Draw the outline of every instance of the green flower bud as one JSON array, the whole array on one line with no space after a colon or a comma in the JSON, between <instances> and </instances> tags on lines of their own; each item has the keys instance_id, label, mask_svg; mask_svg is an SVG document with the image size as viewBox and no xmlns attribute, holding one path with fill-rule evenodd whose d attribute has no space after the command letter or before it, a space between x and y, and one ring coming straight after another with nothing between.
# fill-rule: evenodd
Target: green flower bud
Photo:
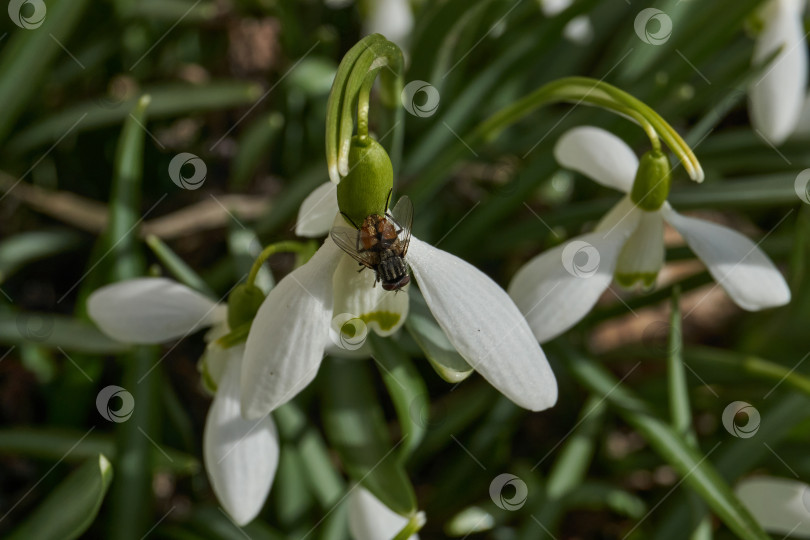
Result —
<instances>
[{"instance_id":1,"label":"green flower bud","mask_svg":"<svg viewBox=\"0 0 810 540\"><path fill-rule=\"evenodd\" d=\"M667 157L661 150L650 150L642 156L635 178L630 195L631 200L641 209L650 212L658 210L666 200L669 194L670 186L671 167Z\"/></svg>"},{"instance_id":2,"label":"green flower bud","mask_svg":"<svg viewBox=\"0 0 810 540\"><path fill-rule=\"evenodd\" d=\"M384 215L386 211L386 203L393 186L393 169L391 161L385 150L380 144L369 137L360 137L354 136L351 140L349 154L349 174L342 178L337 188L337 195L339 208L358 228L368 215L375 214Z\"/></svg>"},{"instance_id":3,"label":"green flower bud","mask_svg":"<svg viewBox=\"0 0 810 540\"><path fill-rule=\"evenodd\" d=\"M249 323L253 320L260 306L265 298L264 293L257 286L250 284L239 284L230 294L228 300L228 325L232 330Z\"/></svg>"}]
</instances>

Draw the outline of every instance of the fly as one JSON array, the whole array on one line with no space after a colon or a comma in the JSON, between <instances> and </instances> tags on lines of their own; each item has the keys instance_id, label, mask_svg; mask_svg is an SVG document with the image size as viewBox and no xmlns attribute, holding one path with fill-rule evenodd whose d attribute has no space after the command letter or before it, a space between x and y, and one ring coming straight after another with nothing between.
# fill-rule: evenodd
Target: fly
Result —
<instances>
[{"instance_id":1,"label":"fly","mask_svg":"<svg viewBox=\"0 0 810 540\"><path fill-rule=\"evenodd\" d=\"M410 240L413 217L413 206L408 196L402 196L391 212L384 215L372 214L366 217L359 228L352 222L355 228L336 226L331 231L331 236L335 243L365 268L371 268L375 273L375 284L380 281L385 291L397 291L409 283L410 279L404 258L407 252Z\"/></svg>"}]
</instances>

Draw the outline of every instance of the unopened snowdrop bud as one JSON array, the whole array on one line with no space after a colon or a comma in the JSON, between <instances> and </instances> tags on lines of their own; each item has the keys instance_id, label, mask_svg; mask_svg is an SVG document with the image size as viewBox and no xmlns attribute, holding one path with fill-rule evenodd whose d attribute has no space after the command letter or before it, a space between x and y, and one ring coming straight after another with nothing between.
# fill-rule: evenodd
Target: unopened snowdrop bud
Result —
<instances>
[{"instance_id":1,"label":"unopened snowdrop bud","mask_svg":"<svg viewBox=\"0 0 810 540\"><path fill-rule=\"evenodd\" d=\"M635 177L630 196L632 201L641 209L650 212L657 211L667 199L670 189L670 181L671 169L668 157L659 149L654 149L645 153L641 159Z\"/></svg>"},{"instance_id":2,"label":"unopened snowdrop bud","mask_svg":"<svg viewBox=\"0 0 810 540\"><path fill-rule=\"evenodd\" d=\"M340 211L350 219L356 226L360 226L366 217L372 214L384 215L386 211L386 202L393 185L393 169L391 161L384 148L370 137L356 137L351 138L351 144L349 152L349 173L342 178L337 188L337 198Z\"/></svg>"},{"instance_id":3,"label":"unopened snowdrop bud","mask_svg":"<svg viewBox=\"0 0 810 540\"><path fill-rule=\"evenodd\" d=\"M260 306L264 300L265 296L261 289L252 284L245 283L236 286L229 296L228 301L228 314L227 318L229 327L235 329L243 325L251 322L254 318Z\"/></svg>"}]
</instances>

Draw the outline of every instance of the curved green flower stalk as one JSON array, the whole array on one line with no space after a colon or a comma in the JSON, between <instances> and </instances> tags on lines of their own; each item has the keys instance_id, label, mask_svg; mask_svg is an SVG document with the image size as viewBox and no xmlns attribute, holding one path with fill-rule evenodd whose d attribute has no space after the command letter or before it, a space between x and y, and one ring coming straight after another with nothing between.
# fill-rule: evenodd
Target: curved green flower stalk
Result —
<instances>
[{"instance_id":1,"label":"curved green flower stalk","mask_svg":"<svg viewBox=\"0 0 810 540\"><path fill-rule=\"evenodd\" d=\"M403 55L399 47L379 34L372 34L362 39L345 55L338 68L327 104L326 129L326 152L330 179L337 184L350 173L350 152L355 123L353 109L357 106L357 138L359 143L366 144L369 138L368 129L368 115L370 91L379 73L380 77L381 101L389 108L396 107L402 86Z\"/></svg>"},{"instance_id":2,"label":"curved green flower stalk","mask_svg":"<svg viewBox=\"0 0 810 540\"><path fill-rule=\"evenodd\" d=\"M660 151L661 147L659 137L682 162L691 179L701 183L704 178L704 172L692 150L674 129L654 110L633 96L603 81L585 77L566 77L547 84L495 114L476 128L470 144L493 139L504 129L541 106L559 102L570 102L597 106L628 118L639 124L648 136L654 151Z\"/></svg>"}]
</instances>

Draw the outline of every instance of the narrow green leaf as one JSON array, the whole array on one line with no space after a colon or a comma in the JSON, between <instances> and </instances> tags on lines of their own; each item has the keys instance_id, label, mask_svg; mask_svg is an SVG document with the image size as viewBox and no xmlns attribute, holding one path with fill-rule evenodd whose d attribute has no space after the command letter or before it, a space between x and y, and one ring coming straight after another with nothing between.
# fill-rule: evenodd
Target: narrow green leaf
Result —
<instances>
[{"instance_id":1,"label":"narrow green leaf","mask_svg":"<svg viewBox=\"0 0 810 540\"><path fill-rule=\"evenodd\" d=\"M153 235L148 235L145 240L146 243L161 262L178 281L210 297L215 298L216 296L204 280L181 258L167 245L159 238Z\"/></svg>"},{"instance_id":2,"label":"narrow green leaf","mask_svg":"<svg viewBox=\"0 0 810 540\"><path fill-rule=\"evenodd\" d=\"M373 391L374 385L367 363L355 360L344 360L329 358L321 368L324 373L322 379L325 383L323 409L324 427L331 446L337 451L349 476L355 481L360 483L393 511L406 516L417 510L414 490L395 452L404 439L392 447L389 441L387 428L381 408Z\"/></svg>"},{"instance_id":3,"label":"narrow green leaf","mask_svg":"<svg viewBox=\"0 0 810 540\"><path fill-rule=\"evenodd\" d=\"M91 324L69 316L48 313L20 312L9 309L0 309L0 343L8 345L20 345L29 343L52 348L61 348L67 351L71 351L104 354L120 352L128 349L129 345L123 344L108 337Z\"/></svg>"},{"instance_id":4,"label":"narrow green leaf","mask_svg":"<svg viewBox=\"0 0 810 540\"><path fill-rule=\"evenodd\" d=\"M736 497L727 483L708 460L709 455L702 455L671 427L654 416L650 411L648 405L622 386L616 378L602 367L569 349L562 352L566 359L565 364L577 380L591 391L605 398L631 426L635 428L649 443L683 478L683 482L699 494L725 524L743 540L768 540L768 536Z\"/></svg>"},{"instance_id":5,"label":"narrow green leaf","mask_svg":"<svg viewBox=\"0 0 810 540\"><path fill-rule=\"evenodd\" d=\"M318 429L308 423L306 415L294 402L289 402L272 413L278 427L280 435L283 441L288 441L296 445L305 466L304 471L308 482L319 503L323 509L331 509L343 495L345 491L345 483L336 470L325 443Z\"/></svg>"},{"instance_id":6,"label":"narrow green leaf","mask_svg":"<svg viewBox=\"0 0 810 540\"><path fill-rule=\"evenodd\" d=\"M192 113L236 107L253 103L261 95L261 88L255 84L241 81L212 81L203 85L175 84L147 87L142 90L144 94L151 96L150 117L155 119L177 117ZM74 133L115 125L124 121L137 103L138 97L132 97L107 108L99 107L97 99L71 106L36 123L16 134L4 150L4 154L12 155L26 152L36 147L54 142L64 135L69 130Z\"/></svg>"},{"instance_id":7,"label":"narrow green leaf","mask_svg":"<svg viewBox=\"0 0 810 540\"><path fill-rule=\"evenodd\" d=\"M112 478L113 472L111 464L102 453L86 462L59 484L26 520L23 524L13 531L8 540L26 540L30 539L45 540L53 539L57 540L78 538L88 529L97 515Z\"/></svg>"},{"instance_id":8,"label":"narrow green leaf","mask_svg":"<svg viewBox=\"0 0 810 540\"><path fill-rule=\"evenodd\" d=\"M555 530L570 503L569 497L573 491L585 481L596 447L597 437L604 423L607 407L603 399L591 396L583 406L574 429L561 448L549 472L545 487L545 497L536 499L536 506L531 512L537 521L543 525L546 530ZM521 529L518 538L527 540L537 537L536 522L528 520Z\"/></svg>"},{"instance_id":9,"label":"narrow green leaf","mask_svg":"<svg viewBox=\"0 0 810 540\"><path fill-rule=\"evenodd\" d=\"M262 117L248 125L240 137L237 152L233 160L233 167L229 183L232 190L239 191L246 189L256 172L258 167L267 157L272 152L278 138L281 133L285 123L284 115L276 111ZM302 66L292 72L297 73Z\"/></svg>"},{"instance_id":10,"label":"narrow green leaf","mask_svg":"<svg viewBox=\"0 0 810 540\"><path fill-rule=\"evenodd\" d=\"M152 501L154 496L150 473L152 469L151 461L154 445L160 446L158 433L159 417L157 410L161 374L156 346L137 346L123 359L124 375L121 386L132 393L135 404L131 418L117 426L117 454L116 467L118 479L113 486L112 497L110 537L116 540L135 540L141 538L152 525ZM131 279L144 274L144 259L137 237L137 225L141 219L141 207L144 146L145 142L146 110L152 100L147 96L142 96L126 119L117 145L113 167L113 184L109 207L109 221L105 236L112 261L110 276L113 281Z\"/></svg>"},{"instance_id":11,"label":"narrow green leaf","mask_svg":"<svg viewBox=\"0 0 810 540\"><path fill-rule=\"evenodd\" d=\"M373 352L373 357L394 404L404 440L399 454L404 461L421 442L426 432L427 423L422 413L429 408L429 398L424 381L407 354L390 339L377 336L374 332L370 332L369 337Z\"/></svg>"},{"instance_id":12,"label":"narrow green leaf","mask_svg":"<svg viewBox=\"0 0 810 540\"><path fill-rule=\"evenodd\" d=\"M13 4L9 3L8 9L10 17L17 17L18 26L33 25L27 28L16 28L3 48L0 57L0 101L3 105L3 113L0 117L0 141L4 141L25 108L27 102L39 94L31 89L41 88L41 83L55 59L64 54L59 45L67 43L75 27L82 19L82 14L89 3L87 0L51 0L45 6L44 2L37 3L21 2L16 3L17 9L14 14ZM23 9L37 6L32 13L27 13L28 20L23 19ZM56 136L64 135L70 124Z\"/></svg>"},{"instance_id":13,"label":"narrow green leaf","mask_svg":"<svg viewBox=\"0 0 810 540\"><path fill-rule=\"evenodd\" d=\"M0 454L28 456L53 461L63 459L67 462L78 462L88 459L98 454L103 454L114 462L117 456L115 442L111 435L91 433L82 439L82 432L52 428L13 427L15 428L0 429ZM153 447L153 471L167 471L180 475L189 475L200 471L200 462L193 456L168 447L162 447L163 452Z\"/></svg>"}]
</instances>

